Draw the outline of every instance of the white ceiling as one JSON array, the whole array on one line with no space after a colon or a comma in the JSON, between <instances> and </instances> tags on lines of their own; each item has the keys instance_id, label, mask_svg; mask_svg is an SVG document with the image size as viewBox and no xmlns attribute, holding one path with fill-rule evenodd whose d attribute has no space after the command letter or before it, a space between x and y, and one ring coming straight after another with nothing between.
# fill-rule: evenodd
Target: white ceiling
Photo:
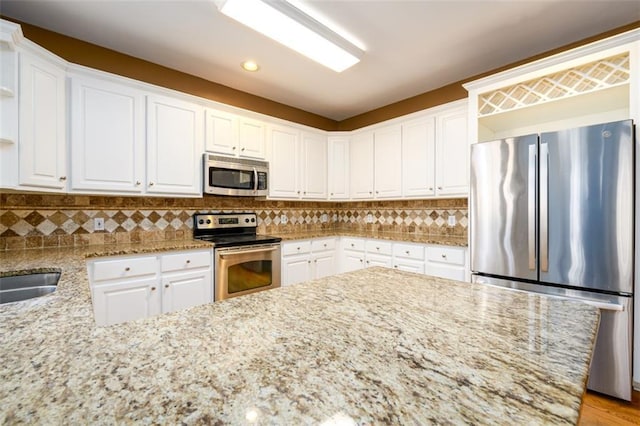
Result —
<instances>
[{"instance_id":1,"label":"white ceiling","mask_svg":"<svg viewBox=\"0 0 640 426\"><path fill-rule=\"evenodd\" d=\"M221 14L212 0L141 0L137 1L63 0L1 0L0 14L102 46L333 119L340 120L419 94L593 35L640 20L640 0L536 0L532 1L446 0L367 0L300 0L305 6L352 35L364 46L366 52L360 63L341 73L336 73L260 35ZM254 58L262 67L258 73L248 73L240 68L240 62Z\"/></svg>"}]
</instances>

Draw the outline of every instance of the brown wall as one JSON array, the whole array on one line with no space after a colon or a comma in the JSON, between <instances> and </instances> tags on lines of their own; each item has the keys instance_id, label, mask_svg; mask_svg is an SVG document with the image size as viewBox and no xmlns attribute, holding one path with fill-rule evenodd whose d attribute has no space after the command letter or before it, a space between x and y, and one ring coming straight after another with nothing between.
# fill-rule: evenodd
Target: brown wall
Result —
<instances>
[{"instance_id":1,"label":"brown wall","mask_svg":"<svg viewBox=\"0 0 640 426\"><path fill-rule=\"evenodd\" d=\"M510 64L428 92L346 119L340 122L209 81L105 48L14 20L10 18L5 18L21 24L25 37L71 62L188 93L223 103L321 129L349 131L466 97L467 93L461 84L479 78L594 41L640 27L640 21L555 49L515 63Z\"/></svg>"}]
</instances>

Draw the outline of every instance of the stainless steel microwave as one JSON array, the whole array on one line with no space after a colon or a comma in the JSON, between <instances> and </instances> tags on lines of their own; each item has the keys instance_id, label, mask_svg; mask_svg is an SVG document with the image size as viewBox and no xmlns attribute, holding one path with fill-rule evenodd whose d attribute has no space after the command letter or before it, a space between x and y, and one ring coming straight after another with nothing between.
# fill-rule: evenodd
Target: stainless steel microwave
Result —
<instances>
[{"instance_id":1,"label":"stainless steel microwave","mask_svg":"<svg viewBox=\"0 0 640 426\"><path fill-rule=\"evenodd\" d=\"M204 154L204 192L208 194L238 196L250 196L259 197L268 195L268 162L257 160L234 158L208 154Z\"/></svg>"}]
</instances>

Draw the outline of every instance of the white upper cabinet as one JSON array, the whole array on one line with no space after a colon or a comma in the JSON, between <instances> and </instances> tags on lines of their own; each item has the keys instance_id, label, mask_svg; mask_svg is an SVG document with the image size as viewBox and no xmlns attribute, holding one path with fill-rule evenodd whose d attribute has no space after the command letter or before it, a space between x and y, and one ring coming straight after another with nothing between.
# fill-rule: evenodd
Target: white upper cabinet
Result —
<instances>
[{"instance_id":1,"label":"white upper cabinet","mask_svg":"<svg viewBox=\"0 0 640 426\"><path fill-rule=\"evenodd\" d=\"M287 199L326 199L327 193L327 142L325 134L306 132L301 132L297 129L292 127L272 125L268 130L270 149L270 156L269 197Z\"/></svg>"},{"instance_id":2,"label":"white upper cabinet","mask_svg":"<svg viewBox=\"0 0 640 426\"><path fill-rule=\"evenodd\" d=\"M327 140L326 136L307 132L303 132L301 142L302 146L301 155L302 157L300 162L301 166L300 172L302 179L302 198L309 199L327 199Z\"/></svg>"},{"instance_id":3,"label":"white upper cabinet","mask_svg":"<svg viewBox=\"0 0 640 426\"><path fill-rule=\"evenodd\" d=\"M269 182L269 196L273 198L279 198L296 199L300 197L298 177L298 145L299 133L297 129L283 126L270 126L268 131L270 143Z\"/></svg>"},{"instance_id":4,"label":"white upper cabinet","mask_svg":"<svg viewBox=\"0 0 640 426\"><path fill-rule=\"evenodd\" d=\"M237 155L238 151L238 117L233 114L208 108L205 111L205 122L206 127L205 134L206 140L205 147L207 152L217 153L229 155Z\"/></svg>"},{"instance_id":5,"label":"white upper cabinet","mask_svg":"<svg viewBox=\"0 0 640 426\"><path fill-rule=\"evenodd\" d=\"M402 181L403 189L403 196L409 198L435 196L435 116L428 116L426 117L410 121L402 124L402 167L403 177Z\"/></svg>"},{"instance_id":6,"label":"white upper cabinet","mask_svg":"<svg viewBox=\"0 0 640 426\"><path fill-rule=\"evenodd\" d=\"M71 191L120 192L140 193L144 190L145 172L145 99L144 92L126 85L101 79L72 74L70 79L71 89Z\"/></svg>"},{"instance_id":7,"label":"white upper cabinet","mask_svg":"<svg viewBox=\"0 0 640 426\"><path fill-rule=\"evenodd\" d=\"M264 159L266 150L266 131L265 124L261 121L239 116L235 114L208 108L205 110L206 140L205 148L207 152L216 153L233 156L260 159Z\"/></svg>"},{"instance_id":8,"label":"white upper cabinet","mask_svg":"<svg viewBox=\"0 0 640 426\"><path fill-rule=\"evenodd\" d=\"M198 196L202 194L202 175L201 156L204 149L203 107L186 101L165 96L149 95L147 101L147 189L148 193L167 194L178 194Z\"/></svg>"},{"instance_id":9,"label":"white upper cabinet","mask_svg":"<svg viewBox=\"0 0 640 426\"><path fill-rule=\"evenodd\" d=\"M239 122L239 155L243 157L262 159L265 158L266 147L265 124L260 121L244 117L240 117Z\"/></svg>"},{"instance_id":10,"label":"white upper cabinet","mask_svg":"<svg viewBox=\"0 0 640 426\"><path fill-rule=\"evenodd\" d=\"M346 137L328 137L328 198L332 200L345 200L349 199L349 139Z\"/></svg>"},{"instance_id":11,"label":"white upper cabinet","mask_svg":"<svg viewBox=\"0 0 640 426\"><path fill-rule=\"evenodd\" d=\"M436 196L464 196L468 195L469 179L469 148L467 126L467 107L460 107L438 114L436 128Z\"/></svg>"},{"instance_id":12,"label":"white upper cabinet","mask_svg":"<svg viewBox=\"0 0 640 426\"><path fill-rule=\"evenodd\" d=\"M374 182L374 137L373 132L368 131L352 135L350 143L349 157L350 161L350 193L352 199L369 199L373 198Z\"/></svg>"},{"instance_id":13,"label":"white upper cabinet","mask_svg":"<svg viewBox=\"0 0 640 426\"><path fill-rule=\"evenodd\" d=\"M400 125L394 125L378 129L374 133L374 197L378 199L389 198L400 198L402 194L402 133Z\"/></svg>"},{"instance_id":14,"label":"white upper cabinet","mask_svg":"<svg viewBox=\"0 0 640 426\"><path fill-rule=\"evenodd\" d=\"M19 185L54 190L63 190L67 187L66 156L66 78L65 69L55 60L49 61L45 55L37 55L23 50L20 54L19 131Z\"/></svg>"}]
</instances>

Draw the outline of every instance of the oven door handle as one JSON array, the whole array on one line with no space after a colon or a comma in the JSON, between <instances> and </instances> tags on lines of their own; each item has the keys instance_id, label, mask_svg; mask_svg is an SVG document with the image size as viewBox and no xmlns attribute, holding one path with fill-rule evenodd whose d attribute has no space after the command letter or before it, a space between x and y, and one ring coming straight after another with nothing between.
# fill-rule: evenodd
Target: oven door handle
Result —
<instances>
[{"instance_id":1,"label":"oven door handle","mask_svg":"<svg viewBox=\"0 0 640 426\"><path fill-rule=\"evenodd\" d=\"M278 246L272 246L274 247L269 247L256 249L244 250L239 250L235 249L226 251L219 251L218 254L221 258L223 258L227 256L238 255L248 254L255 253L268 252L273 251L278 249Z\"/></svg>"}]
</instances>

